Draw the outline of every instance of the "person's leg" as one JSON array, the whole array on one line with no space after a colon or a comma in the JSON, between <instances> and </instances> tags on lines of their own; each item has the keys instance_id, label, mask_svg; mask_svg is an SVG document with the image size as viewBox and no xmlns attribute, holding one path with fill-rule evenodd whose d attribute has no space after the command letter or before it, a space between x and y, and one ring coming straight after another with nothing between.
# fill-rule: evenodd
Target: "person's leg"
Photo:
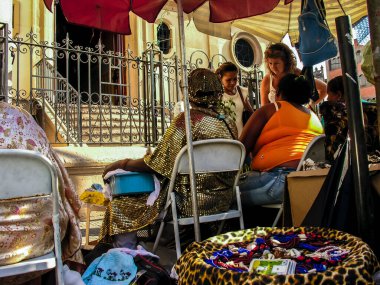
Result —
<instances>
[{"instance_id":1,"label":"person's leg","mask_svg":"<svg viewBox=\"0 0 380 285\"><path fill-rule=\"evenodd\" d=\"M247 206L254 205L258 205L269 204L272 199L268 194L270 189L274 183L276 178L275 174L270 172L261 172L254 171L246 173L247 177L242 180L239 185L241 193L241 198L243 205Z\"/></svg>"},{"instance_id":2,"label":"person's leg","mask_svg":"<svg viewBox=\"0 0 380 285\"><path fill-rule=\"evenodd\" d=\"M269 172L260 172L254 171L247 173L247 177L244 179L242 179L239 185L241 193L241 198L243 205L249 206L252 205L261 205L270 204L281 203L283 199L283 194L286 175L294 169L277 168Z\"/></svg>"}]
</instances>

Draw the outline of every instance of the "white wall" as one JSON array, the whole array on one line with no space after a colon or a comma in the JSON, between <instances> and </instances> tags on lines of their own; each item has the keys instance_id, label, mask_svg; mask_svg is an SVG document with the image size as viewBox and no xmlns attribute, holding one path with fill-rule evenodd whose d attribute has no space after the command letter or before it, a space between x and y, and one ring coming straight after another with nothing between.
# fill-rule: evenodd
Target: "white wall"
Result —
<instances>
[{"instance_id":1,"label":"white wall","mask_svg":"<svg viewBox=\"0 0 380 285\"><path fill-rule=\"evenodd\" d=\"M1 0L0 3L0 22L5 23L6 23L9 25L9 29L11 29L12 23L12 0Z\"/></svg>"}]
</instances>

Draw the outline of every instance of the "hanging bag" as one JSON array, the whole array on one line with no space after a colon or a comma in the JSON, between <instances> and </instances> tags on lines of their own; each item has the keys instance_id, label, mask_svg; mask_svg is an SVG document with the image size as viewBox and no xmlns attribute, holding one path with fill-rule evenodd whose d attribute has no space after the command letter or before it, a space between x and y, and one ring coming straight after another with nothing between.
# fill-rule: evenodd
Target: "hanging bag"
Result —
<instances>
[{"instance_id":1,"label":"hanging bag","mask_svg":"<svg viewBox=\"0 0 380 285\"><path fill-rule=\"evenodd\" d=\"M253 112L252 108L248 105L242 94L241 90L239 86L237 86L237 89L243 104L243 108L242 119L243 125L245 125L247 121L248 121L250 117L253 113Z\"/></svg>"},{"instance_id":2,"label":"hanging bag","mask_svg":"<svg viewBox=\"0 0 380 285\"><path fill-rule=\"evenodd\" d=\"M298 18L299 26L299 52L304 66L312 66L336 56L337 54L337 49L333 36L330 31L326 21L324 12L325 12L322 0L304 0L301 14Z\"/></svg>"}]
</instances>

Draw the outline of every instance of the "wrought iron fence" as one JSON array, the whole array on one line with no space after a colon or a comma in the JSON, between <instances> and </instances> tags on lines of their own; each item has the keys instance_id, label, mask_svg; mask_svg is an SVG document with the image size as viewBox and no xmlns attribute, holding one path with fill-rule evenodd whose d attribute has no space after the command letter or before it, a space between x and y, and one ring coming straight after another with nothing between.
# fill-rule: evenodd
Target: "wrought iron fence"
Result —
<instances>
[{"instance_id":1,"label":"wrought iron fence","mask_svg":"<svg viewBox=\"0 0 380 285\"><path fill-rule=\"evenodd\" d=\"M146 51L136 57L129 49L122 53L105 50L100 39L94 47L75 46L68 36L60 43L49 43L45 41L38 41L37 35L31 32L24 37L11 38L4 24L0 29L0 61L2 65L1 87L9 102L27 109L37 120L44 129L53 126L55 135L55 143L86 144L156 144L173 119L174 104L181 99L180 92L181 64L177 56L164 60L162 52L152 44L148 44ZM190 70L198 67L215 68L226 60L222 55L215 55L210 58L204 52L196 51L191 55L187 65ZM250 91L258 93L259 82L262 77L255 66L251 73L241 74L241 81ZM7 92L8 74L12 82ZM254 105L259 101L252 96L251 100ZM11 70L6 70L8 66L7 59Z\"/></svg>"}]
</instances>

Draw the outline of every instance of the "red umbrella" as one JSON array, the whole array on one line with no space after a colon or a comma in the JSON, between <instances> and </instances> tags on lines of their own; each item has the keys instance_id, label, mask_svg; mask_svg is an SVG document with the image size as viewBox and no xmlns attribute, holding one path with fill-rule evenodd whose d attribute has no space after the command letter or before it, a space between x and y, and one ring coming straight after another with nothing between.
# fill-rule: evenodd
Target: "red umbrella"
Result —
<instances>
[{"instance_id":1,"label":"red umbrella","mask_svg":"<svg viewBox=\"0 0 380 285\"><path fill-rule=\"evenodd\" d=\"M152 24L156 20L157 16L163 7L169 0L59 0L64 15L69 23L81 25L117 33L120 34L131 34L129 22L129 13L132 12ZM266 13L274 9L281 0L237 0L233 1L229 0L182 0L183 12L188 13L192 12L208 1L210 9L210 22L217 23L230 21ZM53 0L43 0L50 12ZM284 0L286 4L294 0Z\"/></svg>"},{"instance_id":2,"label":"red umbrella","mask_svg":"<svg viewBox=\"0 0 380 285\"><path fill-rule=\"evenodd\" d=\"M152 24L161 10L168 0L59 0L64 15L69 23L76 24L113 32L121 34L131 34L129 22L129 13L132 12ZM207 1L209 2L210 12L210 21L216 23L224 22L267 13L275 8L280 0L189 0L176 0L177 6L179 29L181 58L185 59L185 39L183 13L191 13ZM186 61L182 59L182 71L183 93L185 105L185 120L187 144L188 148L190 177L191 193L192 193L195 235L196 241L200 241L200 231L195 184L194 163L193 153L188 95L188 87ZM53 0L43 0L50 11L51 9ZM284 0L285 3L289 3L294 0Z\"/></svg>"}]
</instances>

